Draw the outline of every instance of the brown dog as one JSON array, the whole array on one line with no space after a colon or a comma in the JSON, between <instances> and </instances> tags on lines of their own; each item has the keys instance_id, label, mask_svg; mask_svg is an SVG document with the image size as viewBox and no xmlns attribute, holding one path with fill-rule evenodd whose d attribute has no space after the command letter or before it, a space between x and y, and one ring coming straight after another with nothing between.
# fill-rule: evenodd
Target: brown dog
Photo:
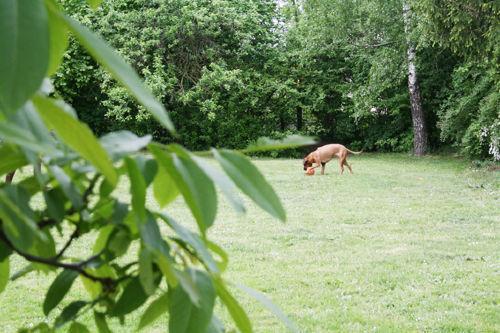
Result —
<instances>
[{"instance_id":1,"label":"brown dog","mask_svg":"<svg viewBox=\"0 0 500 333\"><path fill-rule=\"evenodd\" d=\"M325 164L335 157L338 157L339 161L340 171L341 175L344 171L344 165L347 166L351 174L352 174L351 166L347 162L347 157L349 153L356 154L361 154L362 151L358 152L351 151L344 146L340 144L328 144L318 148L312 152L304 158L303 163L304 170L306 170L314 164L317 164L312 168L317 168L321 165L321 174L324 175Z\"/></svg>"}]
</instances>

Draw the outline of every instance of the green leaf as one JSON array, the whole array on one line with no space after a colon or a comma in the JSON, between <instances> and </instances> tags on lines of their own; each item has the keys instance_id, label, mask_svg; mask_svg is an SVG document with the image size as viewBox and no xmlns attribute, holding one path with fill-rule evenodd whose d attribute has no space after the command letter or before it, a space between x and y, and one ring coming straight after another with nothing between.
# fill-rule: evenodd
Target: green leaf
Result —
<instances>
[{"instance_id":1,"label":"green leaf","mask_svg":"<svg viewBox=\"0 0 500 333\"><path fill-rule=\"evenodd\" d=\"M32 196L42 190L42 188L40 184L35 176L31 176L29 177L24 179L19 182L18 185L24 191L30 196Z\"/></svg>"},{"instance_id":2,"label":"green leaf","mask_svg":"<svg viewBox=\"0 0 500 333\"><path fill-rule=\"evenodd\" d=\"M249 145L243 152L248 153L253 152L274 150L287 149L294 148L302 146L316 144L317 140L311 137L298 135L291 135L279 140L269 139L271 138L263 137L259 138L255 143Z\"/></svg>"},{"instance_id":3,"label":"green leaf","mask_svg":"<svg viewBox=\"0 0 500 333\"><path fill-rule=\"evenodd\" d=\"M201 297L200 293L202 292L198 287L194 279L194 275L192 274L192 270L182 271L176 270L175 273L178 283L181 287L186 292L189 297L191 301L195 306L199 306Z\"/></svg>"},{"instance_id":4,"label":"green leaf","mask_svg":"<svg viewBox=\"0 0 500 333\"><path fill-rule=\"evenodd\" d=\"M178 282L177 272L174 267L174 263L173 259L168 256L161 255L157 255L155 259L155 261L163 275L165 276L169 286L173 286L174 287L178 285L179 281Z\"/></svg>"},{"instance_id":5,"label":"green leaf","mask_svg":"<svg viewBox=\"0 0 500 333\"><path fill-rule=\"evenodd\" d=\"M146 187L148 187L154 179L158 170L158 164L155 159L148 157L144 155L140 154L140 155L133 156L136 163L139 168L142 175L144 179Z\"/></svg>"},{"instance_id":6,"label":"green leaf","mask_svg":"<svg viewBox=\"0 0 500 333\"><path fill-rule=\"evenodd\" d=\"M101 313L94 311L94 320L99 333L111 333L111 330L110 330L106 321L105 315Z\"/></svg>"},{"instance_id":7,"label":"green leaf","mask_svg":"<svg viewBox=\"0 0 500 333\"><path fill-rule=\"evenodd\" d=\"M71 179L65 172L63 169L56 165L52 165L48 167L48 168L52 174L59 184L62 190L66 196L71 202L74 208L79 209L83 206L83 200L81 194Z\"/></svg>"},{"instance_id":8,"label":"green leaf","mask_svg":"<svg viewBox=\"0 0 500 333\"><path fill-rule=\"evenodd\" d=\"M92 32L70 17L64 15L64 20L69 28L75 35L78 40L93 57L98 62L109 71L110 74L127 89L129 93L135 97L137 101L153 114L155 118L173 134L175 134L175 129L163 105L158 102L149 90L145 88L141 80L132 67L128 64L109 46L104 42L102 38Z\"/></svg>"},{"instance_id":9,"label":"green leaf","mask_svg":"<svg viewBox=\"0 0 500 333\"><path fill-rule=\"evenodd\" d=\"M48 69L47 76L54 74L57 70L62 60L64 54L68 45L68 30L64 22L59 15L53 14L58 10L57 5L54 0L45 0L45 4L48 9L49 29L50 50L49 59L49 64Z\"/></svg>"},{"instance_id":10,"label":"green leaf","mask_svg":"<svg viewBox=\"0 0 500 333\"><path fill-rule=\"evenodd\" d=\"M20 108L16 113L12 119L18 126L28 132L30 132L37 141L45 144L55 148L55 144L56 142L39 115L33 103L29 101Z\"/></svg>"},{"instance_id":11,"label":"green leaf","mask_svg":"<svg viewBox=\"0 0 500 333\"><path fill-rule=\"evenodd\" d=\"M7 144L2 144L0 147L0 156L2 157L0 160L0 175L6 174L26 165L28 163L23 153L16 148L15 146Z\"/></svg>"},{"instance_id":12,"label":"green leaf","mask_svg":"<svg viewBox=\"0 0 500 333\"><path fill-rule=\"evenodd\" d=\"M82 301L74 301L64 308L61 314L56 318L54 326L57 329L61 327L66 323L71 320L75 318L80 310L89 303Z\"/></svg>"},{"instance_id":13,"label":"green leaf","mask_svg":"<svg viewBox=\"0 0 500 333\"><path fill-rule=\"evenodd\" d=\"M67 332L72 333L90 333L90 332L86 326L78 322L74 321L71 325L69 331Z\"/></svg>"},{"instance_id":14,"label":"green leaf","mask_svg":"<svg viewBox=\"0 0 500 333\"><path fill-rule=\"evenodd\" d=\"M47 71L49 60L49 32L47 11L42 0L19 1L15 0L1 0L0 6L0 111L6 114L15 112L20 107L38 90Z\"/></svg>"},{"instance_id":15,"label":"green leaf","mask_svg":"<svg viewBox=\"0 0 500 333\"><path fill-rule=\"evenodd\" d=\"M47 229L41 231L43 234L45 239L42 241L38 239L34 239L34 244L28 252L36 255L43 258L53 258L56 254L56 247L55 242L50 232L47 227ZM55 267L41 263L33 263L36 270L40 271L47 272L55 270Z\"/></svg>"},{"instance_id":16,"label":"green leaf","mask_svg":"<svg viewBox=\"0 0 500 333\"><path fill-rule=\"evenodd\" d=\"M140 223L144 223L146 216L146 210L145 206L146 200L146 185L145 181L137 164L132 158L126 157L125 160L130 180L130 190L132 197L132 206L137 218L139 219Z\"/></svg>"},{"instance_id":17,"label":"green leaf","mask_svg":"<svg viewBox=\"0 0 500 333\"><path fill-rule=\"evenodd\" d=\"M103 0L87 0L87 2L92 9L97 9L102 1Z\"/></svg>"},{"instance_id":18,"label":"green leaf","mask_svg":"<svg viewBox=\"0 0 500 333\"><path fill-rule=\"evenodd\" d=\"M169 246L162 237L160 230L156 221L151 213L147 212L147 216L146 221L139 226L139 231L144 247L157 257L156 258L157 260L160 256L170 261Z\"/></svg>"},{"instance_id":19,"label":"green leaf","mask_svg":"<svg viewBox=\"0 0 500 333\"><path fill-rule=\"evenodd\" d=\"M160 167L153 182L153 194L161 209L174 200L178 195L179 191L175 183L168 173L164 167Z\"/></svg>"},{"instance_id":20,"label":"green leaf","mask_svg":"<svg viewBox=\"0 0 500 333\"><path fill-rule=\"evenodd\" d=\"M48 127L53 128L62 141L95 166L106 178L112 185L116 185L118 176L108 155L88 127L88 126L80 122L64 111L61 105L57 103L52 99L39 96L35 96L33 100L41 117Z\"/></svg>"},{"instance_id":21,"label":"green leaf","mask_svg":"<svg viewBox=\"0 0 500 333\"><path fill-rule=\"evenodd\" d=\"M65 210L65 204L66 200L62 191L60 187L56 187L47 191L44 191L43 194L47 207L48 215L55 220L61 222L64 218L66 213Z\"/></svg>"},{"instance_id":22,"label":"green leaf","mask_svg":"<svg viewBox=\"0 0 500 333\"><path fill-rule=\"evenodd\" d=\"M200 301L198 306L193 304L183 288L179 286L169 291L169 311L170 315L169 320L169 331L178 333L201 332L205 332L211 322L215 300L215 291L210 277L203 271L190 269L187 273L192 276L197 288L200 290Z\"/></svg>"},{"instance_id":23,"label":"green leaf","mask_svg":"<svg viewBox=\"0 0 500 333\"><path fill-rule=\"evenodd\" d=\"M35 271L35 267L34 265L30 263L14 273L9 280L14 281L30 273L31 272Z\"/></svg>"},{"instance_id":24,"label":"green leaf","mask_svg":"<svg viewBox=\"0 0 500 333\"><path fill-rule=\"evenodd\" d=\"M225 333L226 331L221 321L214 315L211 320L209 325L205 333Z\"/></svg>"},{"instance_id":25,"label":"green leaf","mask_svg":"<svg viewBox=\"0 0 500 333\"><path fill-rule=\"evenodd\" d=\"M141 317L140 322L138 326L138 330L142 329L152 323L156 320L163 314L168 311L169 297L168 293L165 293L150 304Z\"/></svg>"},{"instance_id":26,"label":"green leaf","mask_svg":"<svg viewBox=\"0 0 500 333\"><path fill-rule=\"evenodd\" d=\"M9 261L9 257L4 257L6 258L0 259L0 294L4 290L6 286L9 279L10 269ZM0 248L2 245L0 240L0 242Z\"/></svg>"},{"instance_id":27,"label":"green leaf","mask_svg":"<svg viewBox=\"0 0 500 333\"><path fill-rule=\"evenodd\" d=\"M127 251L129 247L132 240L130 233L126 228L115 228L108 238L107 249L113 253L117 257L124 255Z\"/></svg>"},{"instance_id":28,"label":"green leaf","mask_svg":"<svg viewBox=\"0 0 500 333\"><path fill-rule=\"evenodd\" d=\"M5 242L1 241L0 242L0 261L2 261L9 257L11 255L12 251L7 245Z\"/></svg>"},{"instance_id":29,"label":"green leaf","mask_svg":"<svg viewBox=\"0 0 500 333\"><path fill-rule=\"evenodd\" d=\"M248 294L258 301L263 305L280 320L282 321L291 332L299 332L298 328L295 325L276 305L263 294L253 289L243 285L235 285L240 289Z\"/></svg>"},{"instance_id":30,"label":"green leaf","mask_svg":"<svg viewBox=\"0 0 500 333\"><path fill-rule=\"evenodd\" d=\"M146 147L150 142L152 138L149 134L143 137L139 137L133 133L128 131L118 131L107 134L99 139L102 145L113 159L118 159L124 156L132 153L137 152Z\"/></svg>"},{"instance_id":31,"label":"green leaf","mask_svg":"<svg viewBox=\"0 0 500 333\"><path fill-rule=\"evenodd\" d=\"M133 311L139 307L145 302L148 297L141 284L139 277L134 277L125 287L123 292L121 296L118 300L115 305L112 309L110 313L111 316L123 316ZM159 278L155 280L159 282Z\"/></svg>"},{"instance_id":32,"label":"green leaf","mask_svg":"<svg viewBox=\"0 0 500 333\"><path fill-rule=\"evenodd\" d=\"M106 278L117 279L117 275L114 269L107 264L103 264L97 268L86 268L86 272L87 272L93 276L102 278ZM80 278L84 287L92 299L96 299L101 293L103 288L101 283L92 280L80 274Z\"/></svg>"},{"instance_id":33,"label":"green leaf","mask_svg":"<svg viewBox=\"0 0 500 333\"><path fill-rule=\"evenodd\" d=\"M45 241L46 239L33 219L34 218L34 214L28 204L30 199L28 194L21 188L18 186L10 185L0 189L0 218L3 224L3 230L9 241L13 243L16 248L27 251L31 248L36 239Z\"/></svg>"},{"instance_id":34,"label":"green leaf","mask_svg":"<svg viewBox=\"0 0 500 333\"><path fill-rule=\"evenodd\" d=\"M220 259L217 263L220 271L224 272L227 267L229 259L228 255L227 254L222 248L215 243L207 239L206 241L205 239L208 248L213 252L218 255Z\"/></svg>"},{"instance_id":35,"label":"green leaf","mask_svg":"<svg viewBox=\"0 0 500 333\"><path fill-rule=\"evenodd\" d=\"M114 225L108 225L100 229L98 236L94 244L93 249L93 254L96 254L100 252L105 248L109 238L111 234L114 229Z\"/></svg>"},{"instance_id":36,"label":"green leaf","mask_svg":"<svg viewBox=\"0 0 500 333\"><path fill-rule=\"evenodd\" d=\"M214 185L204 172L187 156L179 156L176 154L168 154L161 149L158 145L149 145L149 149L154 155L159 165L165 169L171 176L180 192L183 196L195 219L201 232L205 234L206 230L213 224L215 218L217 206L217 199Z\"/></svg>"},{"instance_id":37,"label":"green leaf","mask_svg":"<svg viewBox=\"0 0 500 333\"><path fill-rule=\"evenodd\" d=\"M191 246L210 271L217 274L219 271L217 264L210 253L200 237L186 228L176 222L169 216L165 214L160 213L159 216L176 232L177 236L181 239L186 243Z\"/></svg>"},{"instance_id":38,"label":"green leaf","mask_svg":"<svg viewBox=\"0 0 500 333\"><path fill-rule=\"evenodd\" d=\"M250 320L241 306L233 296L229 292L225 286L222 280L216 279L214 282L216 291L222 302L228 310L240 332L245 333L252 332L252 326Z\"/></svg>"},{"instance_id":39,"label":"green leaf","mask_svg":"<svg viewBox=\"0 0 500 333\"><path fill-rule=\"evenodd\" d=\"M152 295L155 292L156 288L154 281L153 260L153 256L151 252L147 249L142 247L139 254L139 279L144 290L148 295Z\"/></svg>"},{"instance_id":40,"label":"green leaf","mask_svg":"<svg viewBox=\"0 0 500 333\"><path fill-rule=\"evenodd\" d=\"M13 143L36 152L43 153L47 155L53 155L57 152L54 147L46 142L41 142L34 136L32 132L26 131L26 129L19 126L15 124L8 122L0 122L0 136L4 142L8 142Z\"/></svg>"},{"instance_id":41,"label":"green leaf","mask_svg":"<svg viewBox=\"0 0 500 333\"><path fill-rule=\"evenodd\" d=\"M267 212L283 221L286 221L286 213L278 197L270 185L259 171L244 155L226 150L219 151L213 150L214 155L225 171L238 187L258 205Z\"/></svg>"},{"instance_id":42,"label":"green leaf","mask_svg":"<svg viewBox=\"0 0 500 333\"><path fill-rule=\"evenodd\" d=\"M53 333L56 331L50 327L49 326L48 324L44 323L39 323L39 324L29 329L22 329L17 332L20 333Z\"/></svg>"},{"instance_id":43,"label":"green leaf","mask_svg":"<svg viewBox=\"0 0 500 333\"><path fill-rule=\"evenodd\" d=\"M227 175L221 172L211 165L204 159L196 156L192 156L193 159L204 172L212 179L214 183L218 185L220 189L225 196L229 202L237 212L244 213L245 209L243 202L236 191L236 188L234 184L227 176Z\"/></svg>"},{"instance_id":44,"label":"green leaf","mask_svg":"<svg viewBox=\"0 0 500 333\"><path fill-rule=\"evenodd\" d=\"M71 287L74 281L78 275L78 272L71 270L65 269L58 275L49 288L46 295L43 305L43 311L46 316L58 305L67 293Z\"/></svg>"}]
</instances>

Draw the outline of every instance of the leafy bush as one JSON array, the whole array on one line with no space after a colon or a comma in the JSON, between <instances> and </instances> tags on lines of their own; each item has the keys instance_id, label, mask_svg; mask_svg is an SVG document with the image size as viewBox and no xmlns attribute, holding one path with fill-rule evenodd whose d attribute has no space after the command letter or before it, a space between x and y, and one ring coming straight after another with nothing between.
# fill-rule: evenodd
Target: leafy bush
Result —
<instances>
[{"instance_id":1,"label":"leafy bush","mask_svg":"<svg viewBox=\"0 0 500 333\"><path fill-rule=\"evenodd\" d=\"M500 87L498 75L483 67L479 67L473 64L466 64L454 70L452 86L448 93L448 97L441 107L439 115L442 140L449 140L459 147L463 153L471 158L485 158L490 154L495 160L499 160L500 104Z\"/></svg>"}]
</instances>

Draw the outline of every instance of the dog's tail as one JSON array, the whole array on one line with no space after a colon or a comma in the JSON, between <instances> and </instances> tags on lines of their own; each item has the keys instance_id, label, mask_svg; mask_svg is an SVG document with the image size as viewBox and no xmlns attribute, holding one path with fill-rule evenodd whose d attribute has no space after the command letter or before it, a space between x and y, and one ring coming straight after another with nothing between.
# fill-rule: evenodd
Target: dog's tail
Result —
<instances>
[{"instance_id":1,"label":"dog's tail","mask_svg":"<svg viewBox=\"0 0 500 333\"><path fill-rule=\"evenodd\" d=\"M348 152L353 154L358 155L362 153L364 151L362 150L357 152L353 151L350 150L346 148Z\"/></svg>"}]
</instances>

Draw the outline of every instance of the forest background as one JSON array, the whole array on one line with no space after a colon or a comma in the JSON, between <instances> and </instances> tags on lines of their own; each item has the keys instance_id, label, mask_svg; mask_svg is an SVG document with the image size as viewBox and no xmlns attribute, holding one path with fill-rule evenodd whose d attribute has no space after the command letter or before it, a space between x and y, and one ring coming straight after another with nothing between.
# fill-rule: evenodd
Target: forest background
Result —
<instances>
[{"instance_id":1,"label":"forest background","mask_svg":"<svg viewBox=\"0 0 500 333\"><path fill-rule=\"evenodd\" d=\"M355 149L384 152L410 152L414 150L415 126L412 122L412 96L408 81L409 63L413 62L424 121L423 152L453 151L472 159L500 159L499 72L499 22L500 4L489 1L316 0L107 0L95 12L79 0L64 0L65 9L81 22L100 34L130 62L159 100L165 105L178 129L180 136L174 140L193 150L202 150L211 147L243 148L261 136L279 138L295 133L316 136L323 142L338 142ZM156 141L170 143L174 139L141 107L73 40L54 81L57 92L75 107L80 117L99 135L118 129L128 129L139 135L152 133ZM279 154L299 155L304 152L288 151Z\"/></svg>"}]
</instances>

